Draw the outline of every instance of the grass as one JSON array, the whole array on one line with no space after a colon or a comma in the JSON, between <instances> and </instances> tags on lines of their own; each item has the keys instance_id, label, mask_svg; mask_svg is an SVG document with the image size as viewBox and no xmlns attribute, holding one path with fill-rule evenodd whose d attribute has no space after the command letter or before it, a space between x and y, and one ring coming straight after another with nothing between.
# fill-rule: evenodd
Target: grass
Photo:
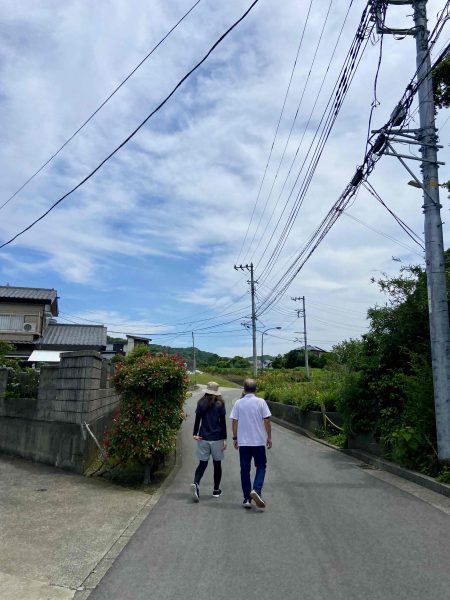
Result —
<instances>
[{"instance_id":1,"label":"grass","mask_svg":"<svg viewBox=\"0 0 450 600\"><path fill-rule=\"evenodd\" d=\"M266 400L278 402L289 405L298 406L302 411L319 410L323 403L329 410L333 410L336 402L337 384L329 372L315 368L311 373L311 380L305 380L303 370L297 369L290 370L268 370L259 375L258 380L258 392L263 393Z\"/></svg>"},{"instance_id":2,"label":"grass","mask_svg":"<svg viewBox=\"0 0 450 600\"><path fill-rule=\"evenodd\" d=\"M238 388L242 387L220 376L209 373L196 373L196 384L206 384L211 381L215 381L218 385L222 387L234 388ZM194 375L189 375L189 381L192 386L194 383Z\"/></svg>"},{"instance_id":3,"label":"grass","mask_svg":"<svg viewBox=\"0 0 450 600\"><path fill-rule=\"evenodd\" d=\"M337 447L342 448L346 448L347 436L343 433L338 431L332 428L331 429L327 429L323 427L317 427L314 431L314 435L318 438L322 439Z\"/></svg>"}]
</instances>

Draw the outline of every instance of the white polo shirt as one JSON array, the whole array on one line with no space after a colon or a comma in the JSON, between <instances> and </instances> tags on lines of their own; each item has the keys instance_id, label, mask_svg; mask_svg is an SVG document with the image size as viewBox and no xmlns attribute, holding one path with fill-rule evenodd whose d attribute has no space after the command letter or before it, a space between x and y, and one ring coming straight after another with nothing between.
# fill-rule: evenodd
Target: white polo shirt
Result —
<instances>
[{"instance_id":1,"label":"white polo shirt","mask_svg":"<svg viewBox=\"0 0 450 600\"><path fill-rule=\"evenodd\" d=\"M252 394L248 394L236 401L231 411L230 418L238 421L237 439L239 446L265 446L267 441L267 434L264 425L263 420L272 415L265 400Z\"/></svg>"}]
</instances>

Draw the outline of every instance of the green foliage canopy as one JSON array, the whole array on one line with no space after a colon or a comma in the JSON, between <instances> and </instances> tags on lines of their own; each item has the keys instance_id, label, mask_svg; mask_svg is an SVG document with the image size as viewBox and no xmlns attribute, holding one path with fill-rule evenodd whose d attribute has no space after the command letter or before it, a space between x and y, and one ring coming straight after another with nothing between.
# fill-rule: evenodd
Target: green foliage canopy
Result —
<instances>
[{"instance_id":1,"label":"green foliage canopy","mask_svg":"<svg viewBox=\"0 0 450 600\"><path fill-rule=\"evenodd\" d=\"M398 277L385 276L377 282L380 288L387 296L387 304L369 309L370 331L359 340L350 340L333 348L334 362L329 368L341 369L345 376L345 382L338 397L337 407L344 417L348 434L373 432L388 456L407 466L427 471L436 463L436 439L429 328L426 273L421 266L402 267ZM448 266L450 255L448 250L445 257ZM449 271L447 266L447 287L449 284Z\"/></svg>"},{"instance_id":2,"label":"green foliage canopy","mask_svg":"<svg viewBox=\"0 0 450 600\"><path fill-rule=\"evenodd\" d=\"M433 71L433 87L435 106L440 109L450 107L450 54L448 54Z\"/></svg>"}]
</instances>

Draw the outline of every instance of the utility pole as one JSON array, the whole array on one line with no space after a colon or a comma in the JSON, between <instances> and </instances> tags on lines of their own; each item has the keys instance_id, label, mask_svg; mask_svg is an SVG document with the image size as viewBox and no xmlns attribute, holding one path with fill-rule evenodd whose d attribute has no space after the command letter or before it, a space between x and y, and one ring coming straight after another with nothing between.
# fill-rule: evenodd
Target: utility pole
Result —
<instances>
[{"instance_id":1,"label":"utility pole","mask_svg":"<svg viewBox=\"0 0 450 600\"><path fill-rule=\"evenodd\" d=\"M264 366L264 336L268 331L273 330L281 330L282 328L281 326L277 326L275 327L267 328L267 329L261 332L261 370L263 370Z\"/></svg>"},{"instance_id":2,"label":"utility pole","mask_svg":"<svg viewBox=\"0 0 450 600\"><path fill-rule=\"evenodd\" d=\"M256 319L255 296L255 289L254 272L253 263L250 263L250 265L234 265L234 270L240 270L244 271L246 270L250 272L250 277L251 300L252 314L251 318L252 322L252 330L253 352L253 377L257 377L257 355L256 332Z\"/></svg>"},{"instance_id":3,"label":"utility pole","mask_svg":"<svg viewBox=\"0 0 450 600\"><path fill-rule=\"evenodd\" d=\"M193 358L193 364L194 382L195 387L196 385L196 353L195 349L194 332L190 332L192 333L192 340Z\"/></svg>"},{"instance_id":4,"label":"utility pole","mask_svg":"<svg viewBox=\"0 0 450 600\"><path fill-rule=\"evenodd\" d=\"M294 297L290 300L297 301L302 300L303 309L296 309L298 319L302 314L303 318L304 330L303 329L304 345L304 350L305 372L305 377L309 380L309 372L308 349L307 340L306 317L305 296L301 297Z\"/></svg>"},{"instance_id":5,"label":"utility pole","mask_svg":"<svg viewBox=\"0 0 450 600\"><path fill-rule=\"evenodd\" d=\"M387 4L401 5L406 4L412 5L414 10L414 28L403 30L390 29L384 26L383 6L384 0L373 0L379 33L389 33L414 36L416 40L416 57L420 126L418 130L399 129L390 131L397 137L389 139L387 146L391 152L384 152L397 157L410 173L411 171L400 158L415 158L397 154L392 147L391 141L406 143L416 143L422 155L420 160L423 177L422 184L424 203L423 207L424 217L425 249L432 362L437 435L438 457L440 461L450 461L450 337L442 223L440 213L438 170L437 145L437 132L435 124L431 66L428 39L426 6L427 0L388 0ZM404 117L398 125L402 124Z\"/></svg>"}]
</instances>

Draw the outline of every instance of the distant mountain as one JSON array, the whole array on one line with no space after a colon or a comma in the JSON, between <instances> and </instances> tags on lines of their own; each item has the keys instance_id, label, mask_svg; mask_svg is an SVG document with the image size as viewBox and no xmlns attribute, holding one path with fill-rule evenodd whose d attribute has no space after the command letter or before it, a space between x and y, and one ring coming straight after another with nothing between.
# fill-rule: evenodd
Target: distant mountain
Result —
<instances>
[{"instance_id":1,"label":"distant mountain","mask_svg":"<svg viewBox=\"0 0 450 600\"><path fill-rule=\"evenodd\" d=\"M150 344L148 349L152 352L166 352L171 355L177 355L184 358L190 367L193 360L193 347L187 347L184 348L165 346L154 344ZM219 357L217 354L205 351L195 348L196 361L197 365L202 364L214 364Z\"/></svg>"},{"instance_id":2,"label":"distant mountain","mask_svg":"<svg viewBox=\"0 0 450 600\"><path fill-rule=\"evenodd\" d=\"M193 351L192 346L183 348L179 347L173 347L155 344L149 344L149 350L153 353L162 352L166 352L171 355L177 355L185 359L189 369L192 369L193 359ZM196 365L202 365L215 364L219 358L229 358L227 357L222 357L217 354L205 351L195 348L196 360ZM114 341L121 341L126 342L126 340L119 338L115 338L108 336L108 343L112 343Z\"/></svg>"}]
</instances>

